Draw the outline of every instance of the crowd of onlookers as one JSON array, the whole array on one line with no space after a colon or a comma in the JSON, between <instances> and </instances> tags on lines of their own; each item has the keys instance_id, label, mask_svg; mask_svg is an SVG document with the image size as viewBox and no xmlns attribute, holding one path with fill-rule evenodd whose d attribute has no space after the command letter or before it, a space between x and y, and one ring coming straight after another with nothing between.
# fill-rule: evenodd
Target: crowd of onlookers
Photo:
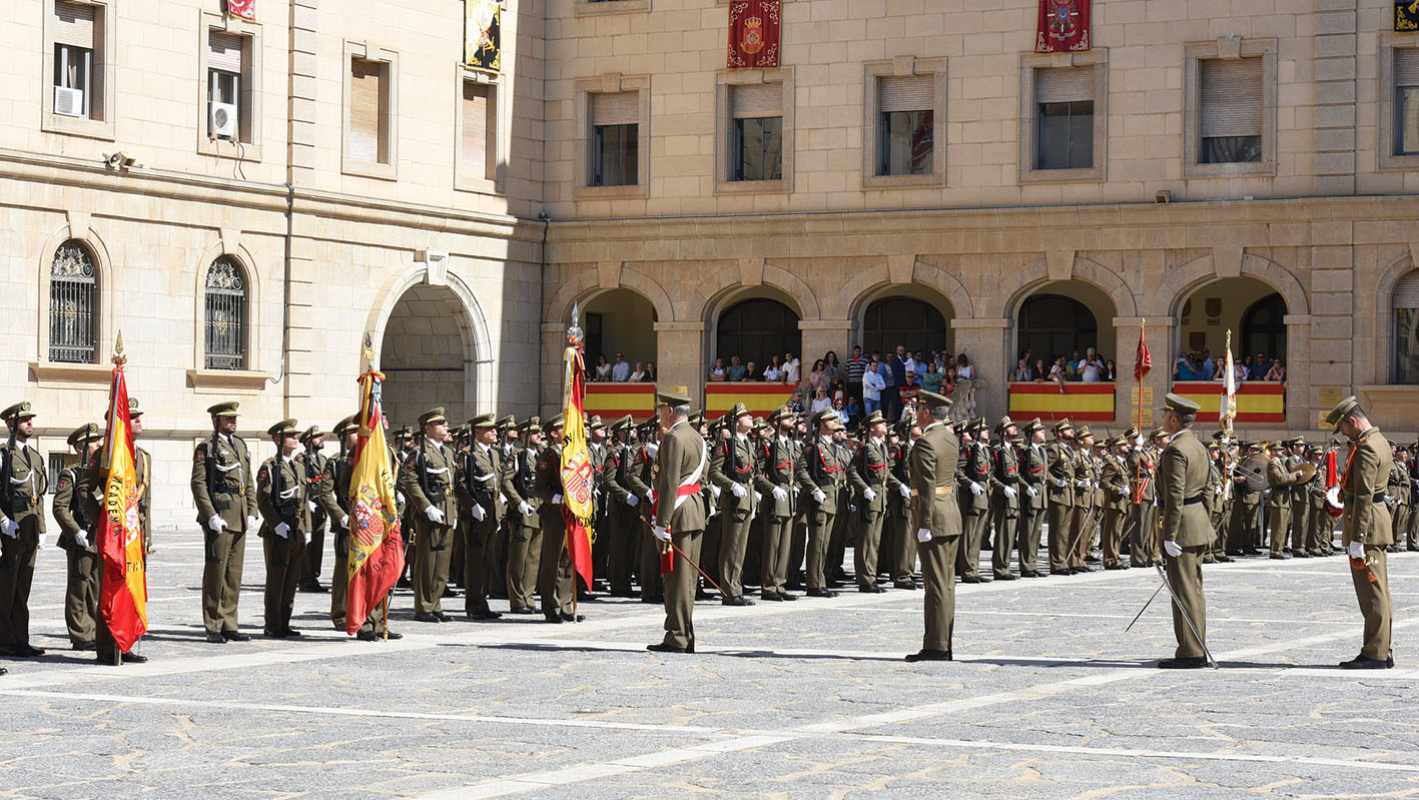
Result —
<instances>
[{"instance_id":1,"label":"crowd of onlookers","mask_svg":"<svg viewBox=\"0 0 1419 800\"><path fill-rule=\"evenodd\" d=\"M1184 354L1174 364L1173 379L1181 381L1223 381L1225 377L1225 361L1213 357L1209 349ZM1282 359L1269 357L1261 353L1252 356L1245 356L1241 359L1233 361L1234 379L1237 384L1247 381L1285 382L1286 370Z\"/></svg>"},{"instance_id":2,"label":"crowd of onlookers","mask_svg":"<svg viewBox=\"0 0 1419 800\"><path fill-rule=\"evenodd\" d=\"M1068 356L1058 355L1049 360L1036 358L1030 350L1023 351L1011 374L1011 382L1045 382L1063 385L1069 382L1095 383L1116 381L1118 376L1115 362L1103 356L1090 346L1082 355L1076 350ZM1208 349L1184 354L1174 363L1172 379L1179 381L1224 381L1224 362L1214 357ZM1270 358L1261 353L1234 361L1234 377L1238 384L1244 381L1261 381L1284 382L1286 378L1284 363L1280 358Z\"/></svg>"},{"instance_id":3,"label":"crowd of onlookers","mask_svg":"<svg viewBox=\"0 0 1419 800\"><path fill-rule=\"evenodd\" d=\"M628 362L623 353L617 352L614 362L609 362L604 355L598 356L597 363L588 379L594 382L614 382L627 383L654 382L656 378L656 370L654 362Z\"/></svg>"}]
</instances>

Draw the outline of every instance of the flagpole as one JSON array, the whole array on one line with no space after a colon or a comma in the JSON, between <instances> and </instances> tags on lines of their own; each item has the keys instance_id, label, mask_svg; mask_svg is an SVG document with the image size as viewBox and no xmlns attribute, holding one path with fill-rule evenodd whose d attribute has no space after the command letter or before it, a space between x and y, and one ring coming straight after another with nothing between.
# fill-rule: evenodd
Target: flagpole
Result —
<instances>
[{"instance_id":1,"label":"flagpole","mask_svg":"<svg viewBox=\"0 0 1419 800\"><path fill-rule=\"evenodd\" d=\"M1142 373L1141 368L1136 368L1137 376L1137 394L1136 427L1138 431L1138 436L1142 438L1143 422L1144 386L1143 382L1146 377L1146 373ZM1140 342L1146 343L1146 317L1140 321Z\"/></svg>"}]
</instances>

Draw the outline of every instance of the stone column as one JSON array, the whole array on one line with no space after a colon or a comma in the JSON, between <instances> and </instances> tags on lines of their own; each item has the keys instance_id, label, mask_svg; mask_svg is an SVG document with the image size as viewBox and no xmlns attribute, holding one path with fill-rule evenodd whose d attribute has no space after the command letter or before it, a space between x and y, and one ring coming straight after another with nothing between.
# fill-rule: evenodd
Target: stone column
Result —
<instances>
[{"instance_id":1,"label":"stone column","mask_svg":"<svg viewBox=\"0 0 1419 800\"><path fill-rule=\"evenodd\" d=\"M1336 402L1353 392L1352 357L1353 340L1349 334L1339 337L1338 332L1353 330L1353 317L1348 313L1323 315L1288 314L1283 318L1287 337L1285 405L1286 428L1299 431L1314 429L1321 423L1320 417ZM1350 308L1350 292L1343 294L1343 308ZM1322 386L1312 386L1312 375L1321 380ZM1324 400L1332 398L1333 402L1327 405Z\"/></svg>"},{"instance_id":2,"label":"stone column","mask_svg":"<svg viewBox=\"0 0 1419 800\"><path fill-rule=\"evenodd\" d=\"M813 362L830 350L837 352L840 364L845 364L851 353L850 341L852 330L852 321L847 319L839 320L817 319L819 320L803 320L798 323L802 338L802 353L798 354L802 365L802 373L804 377L811 371Z\"/></svg>"},{"instance_id":3,"label":"stone column","mask_svg":"<svg viewBox=\"0 0 1419 800\"><path fill-rule=\"evenodd\" d=\"M657 384L660 389L677 390L683 387L691 399L692 407L703 408L703 386L707 368L704 355L704 323L697 321L667 322L654 323L657 340Z\"/></svg>"},{"instance_id":4,"label":"stone column","mask_svg":"<svg viewBox=\"0 0 1419 800\"><path fill-rule=\"evenodd\" d=\"M543 419L560 412L562 408L562 385L564 368L562 360L562 354L566 345L566 324L561 322L546 322L541 325L541 372L539 412Z\"/></svg>"},{"instance_id":5,"label":"stone column","mask_svg":"<svg viewBox=\"0 0 1419 800\"><path fill-rule=\"evenodd\" d=\"M993 421L1005 414L1008 407L1008 392L1009 374L1015 363L1007 351L1006 338L1010 321L1002 318L955 318L948 322L954 333L954 351L966 354L974 368L978 384L976 394L976 413Z\"/></svg>"},{"instance_id":6,"label":"stone column","mask_svg":"<svg viewBox=\"0 0 1419 800\"><path fill-rule=\"evenodd\" d=\"M1152 361L1151 371L1143 380L1144 400L1142 419L1144 432L1157 424L1156 413L1166 393L1170 390L1173 358L1172 347L1174 320L1169 317L1115 317L1114 322L1116 333L1114 349L1114 360L1117 373L1115 426L1121 431L1134 424L1138 414L1138 398L1134 391L1139 387L1134 375L1140 325L1146 325L1144 336Z\"/></svg>"}]
</instances>

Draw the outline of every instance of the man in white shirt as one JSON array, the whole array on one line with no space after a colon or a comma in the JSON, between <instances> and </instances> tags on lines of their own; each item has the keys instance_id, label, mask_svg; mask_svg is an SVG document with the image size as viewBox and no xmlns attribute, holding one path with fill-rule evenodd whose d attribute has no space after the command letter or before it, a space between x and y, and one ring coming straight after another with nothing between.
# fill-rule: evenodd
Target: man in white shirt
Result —
<instances>
[{"instance_id":1,"label":"man in white shirt","mask_svg":"<svg viewBox=\"0 0 1419 800\"><path fill-rule=\"evenodd\" d=\"M789 353L784 367L785 375L785 382L796 385L800 379L800 362L798 358Z\"/></svg>"},{"instance_id":2,"label":"man in white shirt","mask_svg":"<svg viewBox=\"0 0 1419 800\"><path fill-rule=\"evenodd\" d=\"M1078 369L1082 381L1091 383L1100 381L1102 376L1102 369L1103 365L1093 347L1087 349L1085 358L1079 362Z\"/></svg>"},{"instance_id":3,"label":"man in white shirt","mask_svg":"<svg viewBox=\"0 0 1419 800\"><path fill-rule=\"evenodd\" d=\"M874 354L864 371L863 376L864 409L866 414L870 415L881 407L881 393L886 384L882 374L882 366Z\"/></svg>"},{"instance_id":4,"label":"man in white shirt","mask_svg":"<svg viewBox=\"0 0 1419 800\"><path fill-rule=\"evenodd\" d=\"M617 353L615 362L612 369L612 382L627 382L630 376L631 368L623 353Z\"/></svg>"}]
</instances>

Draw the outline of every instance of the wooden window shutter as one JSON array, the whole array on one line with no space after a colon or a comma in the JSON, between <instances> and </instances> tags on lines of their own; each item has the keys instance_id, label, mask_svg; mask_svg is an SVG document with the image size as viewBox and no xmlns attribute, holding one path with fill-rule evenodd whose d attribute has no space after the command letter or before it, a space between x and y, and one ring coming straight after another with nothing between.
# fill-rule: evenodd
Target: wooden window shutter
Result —
<instances>
[{"instance_id":1,"label":"wooden window shutter","mask_svg":"<svg viewBox=\"0 0 1419 800\"><path fill-rule=\"evenodd\" d=\"M489 86L471 81L463 81L462 121L463 130L462 145L462 156L465 164L476 167L481 175L486 164L489 141L489 106L492 99L492 93Z\"/></svg>"},{"instance_id":2,"label":"wooden window shutter","mask_svg":"<svg viewBox=\"0 0 1419 800\"><path fill-rule=\"evenodd\" d=\"M55 34L54 39L56 43L91 49L95 47L94 27L96 14L94 6L65 0L55 0Z\"/></svg>"},{"instance_id":3,"label":"wooden window shutter","mask_svg":"<svg viewBox=\"0 0 1419 800\"><path fill-rule=\"evenodd\" d=\"M1202 138L1221 137L1262 136L1264 95L1262 57L1234 60L1204 60L1200 62L1200 127Z\"/></svg>"},{"instance_id":4,"label":"wooden window shutter","mask_svg":"<svg viewBox=\"0 0 1419 800\"><path fill-rule=\"evenodd\" d=\"M1041 103L1059 103L1089 101L1094 100L1094 68L1090 66L1078 67L1044 68L1035 70L1036 92L1036 102Z\"/></svg>"},{"instance_id":5,"label":"wooden window shutter","mask_svg":"<svg viewBox=\"0 0 1419 800\"><path fill-rule=\"evenodd\" d=\"M243 66L244 37L215 30L211 30L209 34L208 49L208 68L239 74L242 74Z\"/></svg>"},{"instance_id":6,"label":"wooden window shutter","mask_svg":"<svg viewBox=\"0 0 1419 800\"><path fill-rule=\"evenodd\" d=\"M879 111L884 112L926 111L935 109L935 80L933 75L921 76L892 76L879 78Z\"/></svg>"},{"instance_id":7,"label":"wooden window shutter","mask_svg":"<svg viewBox=\"0 0 1419 800\"><path fill-rule=\"evenodd\" d=\"M639 124L640 100L638 91L613 93L598 93L590 95L592 110L592 125L597 126Z\"/></svg>"},{"instance_id":8,"label":"wooden window shutter","mask_svg":"<svg viewBox=\"0 0 1419 800\"><path fill-rule=\"evenodd\" d=\"M783 87L781 82L731 86L731 95L732 117L737 118L768 117L782 116L783 100Z\"/></svg>"},{"instance_id":9,"label":"wooden window shutter","mask_svg":"<svg viewBox=\"0 0 1419 800\"><path fill-rule=\"evenodd\" d=\"M381 146L382 126L385 116L383 83L385 74L384 64L357 58L351 64L349 158L356 161L375 163L381 163L384 150Z\"/></svg>"}]
</instances>

